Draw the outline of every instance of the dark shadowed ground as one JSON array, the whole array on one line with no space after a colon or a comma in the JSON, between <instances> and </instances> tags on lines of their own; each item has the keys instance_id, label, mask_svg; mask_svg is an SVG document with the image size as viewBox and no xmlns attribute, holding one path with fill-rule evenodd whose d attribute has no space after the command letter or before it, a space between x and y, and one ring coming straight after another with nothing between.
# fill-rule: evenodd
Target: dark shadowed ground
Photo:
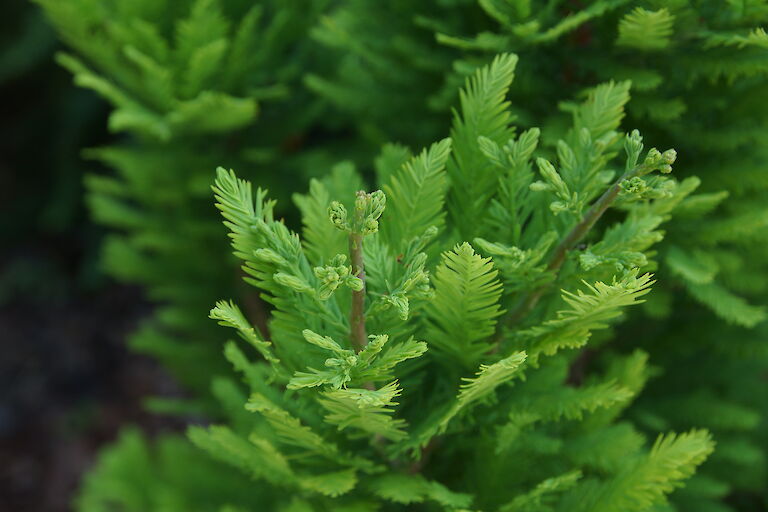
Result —
<instances>
[{"instance_id":1,"label":"dark shadowed ground","mask_svg":"<svg viewBox=\"0 0 768 512\"><path fill-rule=\"evenodd\" d=\"M89 222L82 195L82 174L90 165L79 158L80 148L104 144L111 137L105 132L107 108L89 92L75 89L68 74L54 63L55 37L29 1L15 0L3 3L3 17L0 21L0 511L68 511L82 472L92 464L99 447L115 438L118 427L128 423L139 424L150 432L173 427L141 410L142 397L174 391L174 383L154 362L127 352L124 338L150 310L138 290L112 282L100 273L97 263L100 230Z\"/></svg>"}]
</instances>

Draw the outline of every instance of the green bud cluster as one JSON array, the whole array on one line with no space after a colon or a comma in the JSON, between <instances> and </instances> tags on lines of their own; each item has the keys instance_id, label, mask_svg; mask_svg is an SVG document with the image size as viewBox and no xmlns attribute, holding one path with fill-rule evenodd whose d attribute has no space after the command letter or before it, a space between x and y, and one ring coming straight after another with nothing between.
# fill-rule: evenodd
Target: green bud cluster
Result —
<instances>
[{"instance_id":1,"label":"green bud cluster","mask_svg":"<svg viewBox=\"0 0 768 512\"><path fill-rule=\"evenodd\" d=\"M337 254L331 261L329 265L316 267L313 270L315 275L321 282L318 292L318 297L322 300L328 299L339 286L344 285L353 290L358 291L362 290L364 284L362 280L353 275L351 266L345 265L346 256L342 254Z\"/></svg>"},{"instance_id":2,"label":"green bud cluster","mask_svg":"<svg viewBox=\"0 0 768 512\"><path fill-rule=\"evenodd\" d=\"M379 227L378 220L382 214L386 206L386 196L380 189L371 193L367 193L363 191L358 191L355 199L354 214L351 220L344 205L337 201L333 201L329 206L328 211L329 218L333 225L338 229L349 232L358 233L364 236L370 234L377 232Z\"/></svg>"},{"instance_id":3,"label":"green bud cluster","mask_svg":"<svg viewBox=\"0 0 768 512\"><path fill-rule=\"evenodd\" d=\"M377 232L379 227L378 220L382 214L386 205L386 196L380 189L371 193L367 193L363 191L358 191L355 202L355 217L357 224L352 228L363 235L371 234Z\"/></svg>"},{"instance_id":4,"label":"green bud cluster","mask_svg":"<svg viewBox=\"0 0 768 512\"><path fill-rule=\"evenodd\" d=\"M631 178L623 181L619 185L620 190L619 195L622 201L627 202L652 199L658 199L672 196L675 186L675 182L663 176L651 176L643 177L635 176Z\"/></svg>"},{"instance_id":5,"label":"green bud cluster","mask_svg":"<svg viewBox=\"0 0 768 512\"><path fill-rule=\"evenodd\" d=\"M665 174L671 173L672 169L671 165L675 162L677 154L674 149L670 149L661 154L657 148L652 148L647 154L643 164L646 174L656 170L658 170Z\"/></svg>"},{"instance_id":6,"label":"green bud cluster","mask_svg":"<svg viewBox=\"0 0 768 512\"><path fill-rule=\"evenodd\" d=\"M580 210L578 193L570 191L568 186L554 167L549 161L543 158L537 158L536 161L540 172L545 181L536 181L529 186L530 190L535 191L548 191L553 193L560 200L554 201L550 204L550 210L556 215L563 212L570 211L578 212Z\"/></svg>"},{"instance_id":7,"label":"green bud cluster","mask_svg":"<svg viewBox=\"0 0 768 512\"><path fill-rule=\"evenodd\" d=\"M626 180L622 181L619 186L620 186L620 195L624 195L641 196L647 192L649 188L645 180L640 177L636 176Z\"/></svg>"},{"instance_id":8,"label":"green bud cluster","mask_svg":"<svg viewBox=\"0 0 768 512\"><path fill-rule=\"evenodd\" d=\"M350 227L348 221L347 211L343 204L338 201L332 201L328 208L328 215L331 222L337 229L345 231L350 231Z\"/></svg>"},{"instance_id":9,"label":"green bud cluster","mask_svg":"<svg viewBox=\"0 0 768 512\"><path fill-rule=\"evenodd\" d=\"M274 282L292 289L297 292L304 293L313 291L313 287L303 279L297 276L279 272L273 275Z\"/></svg>"}]
</instances>

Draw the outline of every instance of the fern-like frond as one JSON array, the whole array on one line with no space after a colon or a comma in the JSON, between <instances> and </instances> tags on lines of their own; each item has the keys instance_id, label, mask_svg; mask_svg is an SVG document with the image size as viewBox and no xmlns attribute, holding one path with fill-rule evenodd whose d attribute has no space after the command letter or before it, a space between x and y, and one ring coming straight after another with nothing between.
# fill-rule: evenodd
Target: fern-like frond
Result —
<instances>
[{"instance_id":1,"label":"fern-like frond","mask_svg":"<svg viewBox=\"0 0 768 512\"><path fill-rule=\"evenodd\" d=\"M552 510L552 504L556 499L558 494L562 493L573 487L579 480L582 476L582 471L576 470L553 477L547 479L541 482L531 491L525 494L518 496L508 503L498 508L499 512L543 512Z\"/></svg>"},{"instance_id":2,"label":"fern-like frond","mask_svg":"<svg viewBox=\"0 0 768 512\"><path fill-rule=\"evenodd\" d=\"M674 15L670 13L668 9L664 8L654 11L647 10L642 7L638 7L624 16L619 23L617 45L634 48L647 51L664 49L669 45L673 30Z\"/></svg>"},{"instance_id":3,"label":"fern-like frond","mask_svg":"<svg viewBox=\"0 0 768 512\"><path fill-rule=\"evenodd\" d=\"M269 423L282 443L302 449L309 453L317 455L336 463L346 466L351 466L364 471L371 472L376 471L377 467L374 463L361 457L343 453L336 444L316 433L310 428L302 424L300 420L294 417L289 413L271 402L262 395L253 394L246 405L247 410L261 414Z\"/></svg>"},{"instance_id":4,"label":"fern-like frond","mask_svg":"<svg viewBox=\"0 0 768 512\"><path fill-rule=\"evenodd\" d=\"M466 508L472 503L472 496L467 494L454 492L437 482L428 480L419 474L409 475L398 473L388 473L371 479L368 485L370 490L377 496L386 500L402 505L406 505L428 501L433 501L450 510Z\"/></svg>"},{"instance_id":5,"label":"fern-like frond","mask_svg":"<svg viewBox=\"0 0 768 512\"><path fill-rule=\"evenodd\" d=\"M350 428L354 431L361 431L371 435L377 435L392 441L397 441L406 438L407 434L403 429L406 425L405 420L392 418L394 411L393 406L398 405L394 400L401 392L395 380L389 384L377 390L359 389L343 389L324 391L318 401L327 412L325 421L336 426L340 431Z\"/></svg>"},{"instance_id":6,"label":"fern-like frond","mask_svg":"<svg viewBox=\"0 0 768 512\"><path fill-rule=\"evenodd\" d=\"M463 238L470 238L472 226L488 206L487 202L494 191L498 178L498 171L484 156L478 144L478 138L483 136L501 145L511 138L514 132L508 125L512 119L505 96L513 79L517 58L514 54L503 54L496 57L492 63L479 69L467 82L460 94L461 110L455 114L451 133L454 149L447 168L451 181L451 190L449 196L450 214Z\"/></svg>"},{"instance_id":7,"label":"fern-like frond","mask_svg":"<svg viewBox=\"0 0 768 512\"><path fill-rule=\"evenodd\" d=\"M475 252L470 244L465 243L443 254L443 260L436 270L433 280L435 295L426 312L426 316L430 325L427 341L430 347L470 367L474 366L476 362L489 347L483 341L493 333L497 317L503 313L499 303L502 291L502 287L490 258L483 258Z\"/></svg>"},{"instance_id":8,"label":"fern-like frond","mask_svg":"<svg viewBox=\"0 0 768 512\"><path fill-rule=\"evenodd\" d=\"M280 361L274 355L271 348L271 343L263 338L245 317L239 307L232 302L222 301L218 301L215 308L210 311L209 318L217 320L220 325L236 329L240 337L256 348L265 359L274 365L278 365Z\"/></svg>"},{"instance_id":9,"label":"fern-like frond","mask_svg":"<svg viewBox=\"0 0 768 512\"><path fill-rule=\"evenodd\" d=\"M697 283L691 281L686 283L689 291L695 299L708 307L719 316L728 322L746 327L753 327L768 318L765 306L757 306L750 304L744 299L734 294L717 282Z\"/></svg>"},{"instance_id":10,"label":"fern-like frond","mask_svg":"<svg viewBox=\"0 0 768 512\"><path fill-rule=\"evenodd\" d=\"M268 440L258 438L244 439L226 426L213 426L206 428L194 426L189 428L187 432L188 436L194 444L215 458L239 468L256 478L265 480L274 485L283 486L295 481L295 475L286 457L277 450Z\"/></svg>"},{"instance_id":11,"label":"fern-like frond","mask_svg":"<svg viewBox=\"0 0 768 512\"><path fill-rule=\"evenodd\" d=\"M618 129L622 119L625 115L624 107L629 100L629 91L631 83L627 81L622 82L608 82L600 85L589 91L588 99L574 111L574 133L578 134L581 130L586 129L593 140L597 140Z\"/></svg>"},{"instance_id":12,"label":"fern-like frond","mask_svg":"<svg viewBox=\"0 0 768 512\"><path fill-rule=\"evenodd\" d=\"M382 187L387 196L387 209L382 229L385 238L391 247L399 247L402 243L422 234L430 227L442 228L444 221L444 204L447 185L445 166L450 154L451 139L444 139L405 163L398 172L394 173Z\"/></svg>"},{"instance_id":13,"label":"fern-like frond","mask_svg":"<svg viewBox=\"0 0 768 512\"><path fill-rule=\"evenodd\" d=\"M644 511L655 505L665 503L665 496L681 485L684 480L690 477L715 448L710 433L700 430L694 430L686 433L677 435L673 434L663 435L658 438L649 454L640 456L617 475L605 482L599 483L592 481L570 497L568 502L575 507L571 509L577 512L610 512L619 510L629 512L637 512Z\"/></svg>"},{"instance_id":14,"label":"fern-like frond","mask_svg":"<svg viewBox=\"0 0 768 512\"><path fill-rule=\"evenodd\" d=\"M529 352L534 363L540 354L553 355L562 348L576 348L585 344L593 330L607 327L609 321L619 316L623 308L640 303L639 298L648 293L653 282L651 274L637 275L637 271L630 271L620 280L615 279L610 285L600 282L591 285L584 283L589 291L586 293L580 290L575 293L563 291L563 299L572 308L559 311L556 318L520 333L521 337L528 340Z\"/></svg>"},{"instance_id":15,"label":"fern-like frond","mask_svg":"<svg viewBox=\"0 0 768 512\"><path fill-rule=\"evenodd\" d=\"M430 442L434 436L444 433L453 419L462 414L478 403L492 396L498 387L508 382L522 369L527 357L525 352L518 352L490 365L482 365L474 378L463 378L464 383L460 387L456 398L435 411L432 415L426 418L416 427L406 442L397 447L397 451L417 450Z\"/></svg>"}]
</instances>

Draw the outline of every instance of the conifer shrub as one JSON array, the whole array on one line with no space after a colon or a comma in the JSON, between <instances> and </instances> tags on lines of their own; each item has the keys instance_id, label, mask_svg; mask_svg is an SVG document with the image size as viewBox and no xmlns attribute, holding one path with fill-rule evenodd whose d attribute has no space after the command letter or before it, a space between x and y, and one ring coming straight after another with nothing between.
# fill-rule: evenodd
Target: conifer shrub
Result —
<instances>
[{"instance_id":1,"label":"conifer shrub","mask_svg":"<svg viewBox=\"0 0 768 512\"><path fill-rule=\"evenodd\" d=\"M327 75L310 74L306 80L308 86L362 123L361 132L379 134L382 142L423 143L440 135L442 123L434 122L436 116L449 116L458 84L500 52L513 52L521 58L516 85L510 93L513 112L521 126L548 125L554 135L546 143L555 143L573 110L573 98L598 84L612 79L632 93L632 101L625 105L629 121L653 139L669 141L685 155L680 173L700 176L710 197L702 197L698 209L718 212L705 234L693 232L698 225L685 225L699 252L691 248L665 255L671 276L689 292L689 296L731 324L751 328L766 319L765 308L749 304L749 298L764 298L768 285L764 258L747 258L744 254L760 254L768 233L766 221L765 149L758 143L766 129L765 91L768 87L764 57L768 37L762 27L768 20L768 9L762 1L738 3L676 1L672 2L595 0L576 4L564 1L537 3L526 0L461 0L457 1L397 2L367 17L369 3L357 1L341 2L313 31L314 38L338 53L336 71ZM391 103L401 106L408 123L393 117ZM379 96L396 91L388 103ZM367 125L385 126L376 132Z\"/></svg>"},{"instance_id":2,"label":"conifer shrub","mask_svg":"<svg viewBox=\"0 0 768 512\"><path fill-rule=\"evenodd\" d=\"M511 510L658 511L715 448L708 431L664 432L651 441L621 415L641 391L650 375L648 356L641 350L618 353L586 376L576 374L581 351L611 344L613 327L651 291L655 236L660 225L691 201L695 181L670 178L675 151L646 150L639 132L622 133L623 102L616 83L601 84L574 108L571 126L553 153L539 147L540 129L515 130L506 95L518 58L504 53L467 80L449 135L414 155L399 146L386 146L375 163L377 190L367 193L363 178L350 166L339 167L326 178L311 180L308 193L293 197L302 217L301 236L275 217L275 200L221 167L212 190L247 280L273 308L267 328L255 328L239 304L222 299L209 316L240 339L227 342L223 352L239 376L216 378L212 388L224 412L215 424L189 427L188 436L199 452L175 437L161 441L154 457L138 435L129 431L105 456L87 482L80 500L82 510L188 509L306 511L431 510ZM582 244L588 240L616 263L584 270Z\"/></svg>"},{"instance_id":3,"label":"conifer shrub","mask_svg":"<svg viewBox=\"0 0 768 512\"><path fill-rule=\"evenodd\" d=\"M766 322L768 222L768 155L761 141L766 131L768 80L765 63L767 9L765 2L622 1L546 2L479 0L398 2L377 10L376 23L361 14L369 8L365 2L342 2L314 32L316 39L338 53L339 65L334 73L309 76L306 84L364 125L386 126L386 134L410 145L436 136L434 119L449 114L454 86L499 51L512 51L521 57L515 86L510 93L513 111L522 127L546 126L544 144L553 145L559 136L545 138L565 126L573 108L572 98L606 80L616 80L632 93L626 106L628 123L653 140L664 141L681 151L675 174L702 178L698 200L679 213L657 249L659 286L619 337L618 344L646 349L660 370L630 413L648 432L696 424L710 428L719 441L719 451L702 469L700 486L730 500L716 510L743 509L768 506L767 438L768 394L763 392L768 361L768 328ZM395 101L408 113L408 124L391 119L373 90L398 91ZM708 505L678 494L679 506L686 510L705 510ZM587 255L587 265L610 263ZM419 126L411 139L405 127ZM600 357L592 352L584 358L587 362ZM559 101L560 111L550 108Z\"/></svg>"},{"instance_id":4,"label":"conifer shrub","mask_svg":"<svg viewBox=\"0 0 768 512\"><path fill-rule=\"evenodd\" d=\"M131 339L133 347L159 357L196 396L189 402L152 401L153 408L216 424L191 429L188 439L171 435L152 442L128 429L85 481L79 504L82 510L751 510L768 507L766 462L768 334L763 303L768 289L765 151L765 6L763 1L729 2L424 0L416 2L304 1L251 3L237 0L37 0L74 53L59 56L79 85L94 89L113 105L109 128L122 135L112 146L85 153L115 173L92 173L87 180L91 211L111 232L104 246L104 267L115 277L144 286L158 311ZM216 197L233 237L235 257L229 255L208 191L218 164L271 191L272 200L226 171L216 174ZM639 132L618 132L622 124L681 151L673 179L667 174L675 153L643 150ZM223 296L211 315L244 338L221 349L226 332L203 314Z\"/></svg>"}]
</instances>

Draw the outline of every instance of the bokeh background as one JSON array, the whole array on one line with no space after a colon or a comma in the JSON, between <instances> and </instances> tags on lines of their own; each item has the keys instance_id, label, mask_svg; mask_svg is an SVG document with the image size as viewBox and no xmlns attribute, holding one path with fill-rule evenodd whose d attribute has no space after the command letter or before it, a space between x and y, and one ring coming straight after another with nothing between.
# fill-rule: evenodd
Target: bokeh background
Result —
<instances>
[{"instance_id":1,"label":"bokeh background","mask_svg":"<svg viewBox=\"0 0 768 512\"><path fill-rule=\"evenodd\" d=\"M169 420L151 416L141 406L142 396L177 394L174 382L154 361L126 350L125 337L150 310L139 289L115 283L102 273L96 257L102 230L89 221L83 201L82 174L98 164L81 159L81 148L100 145L115 137L106 132L107 105L93 93L73 86L71 75L52 60L60 44L38 7L24 0L3 1L0 33L0 511L67 511L82 472L92 464L100 446L114 439L119 426L131 422L151 432L180 428Z\"/></svg>"}]
</instances>

